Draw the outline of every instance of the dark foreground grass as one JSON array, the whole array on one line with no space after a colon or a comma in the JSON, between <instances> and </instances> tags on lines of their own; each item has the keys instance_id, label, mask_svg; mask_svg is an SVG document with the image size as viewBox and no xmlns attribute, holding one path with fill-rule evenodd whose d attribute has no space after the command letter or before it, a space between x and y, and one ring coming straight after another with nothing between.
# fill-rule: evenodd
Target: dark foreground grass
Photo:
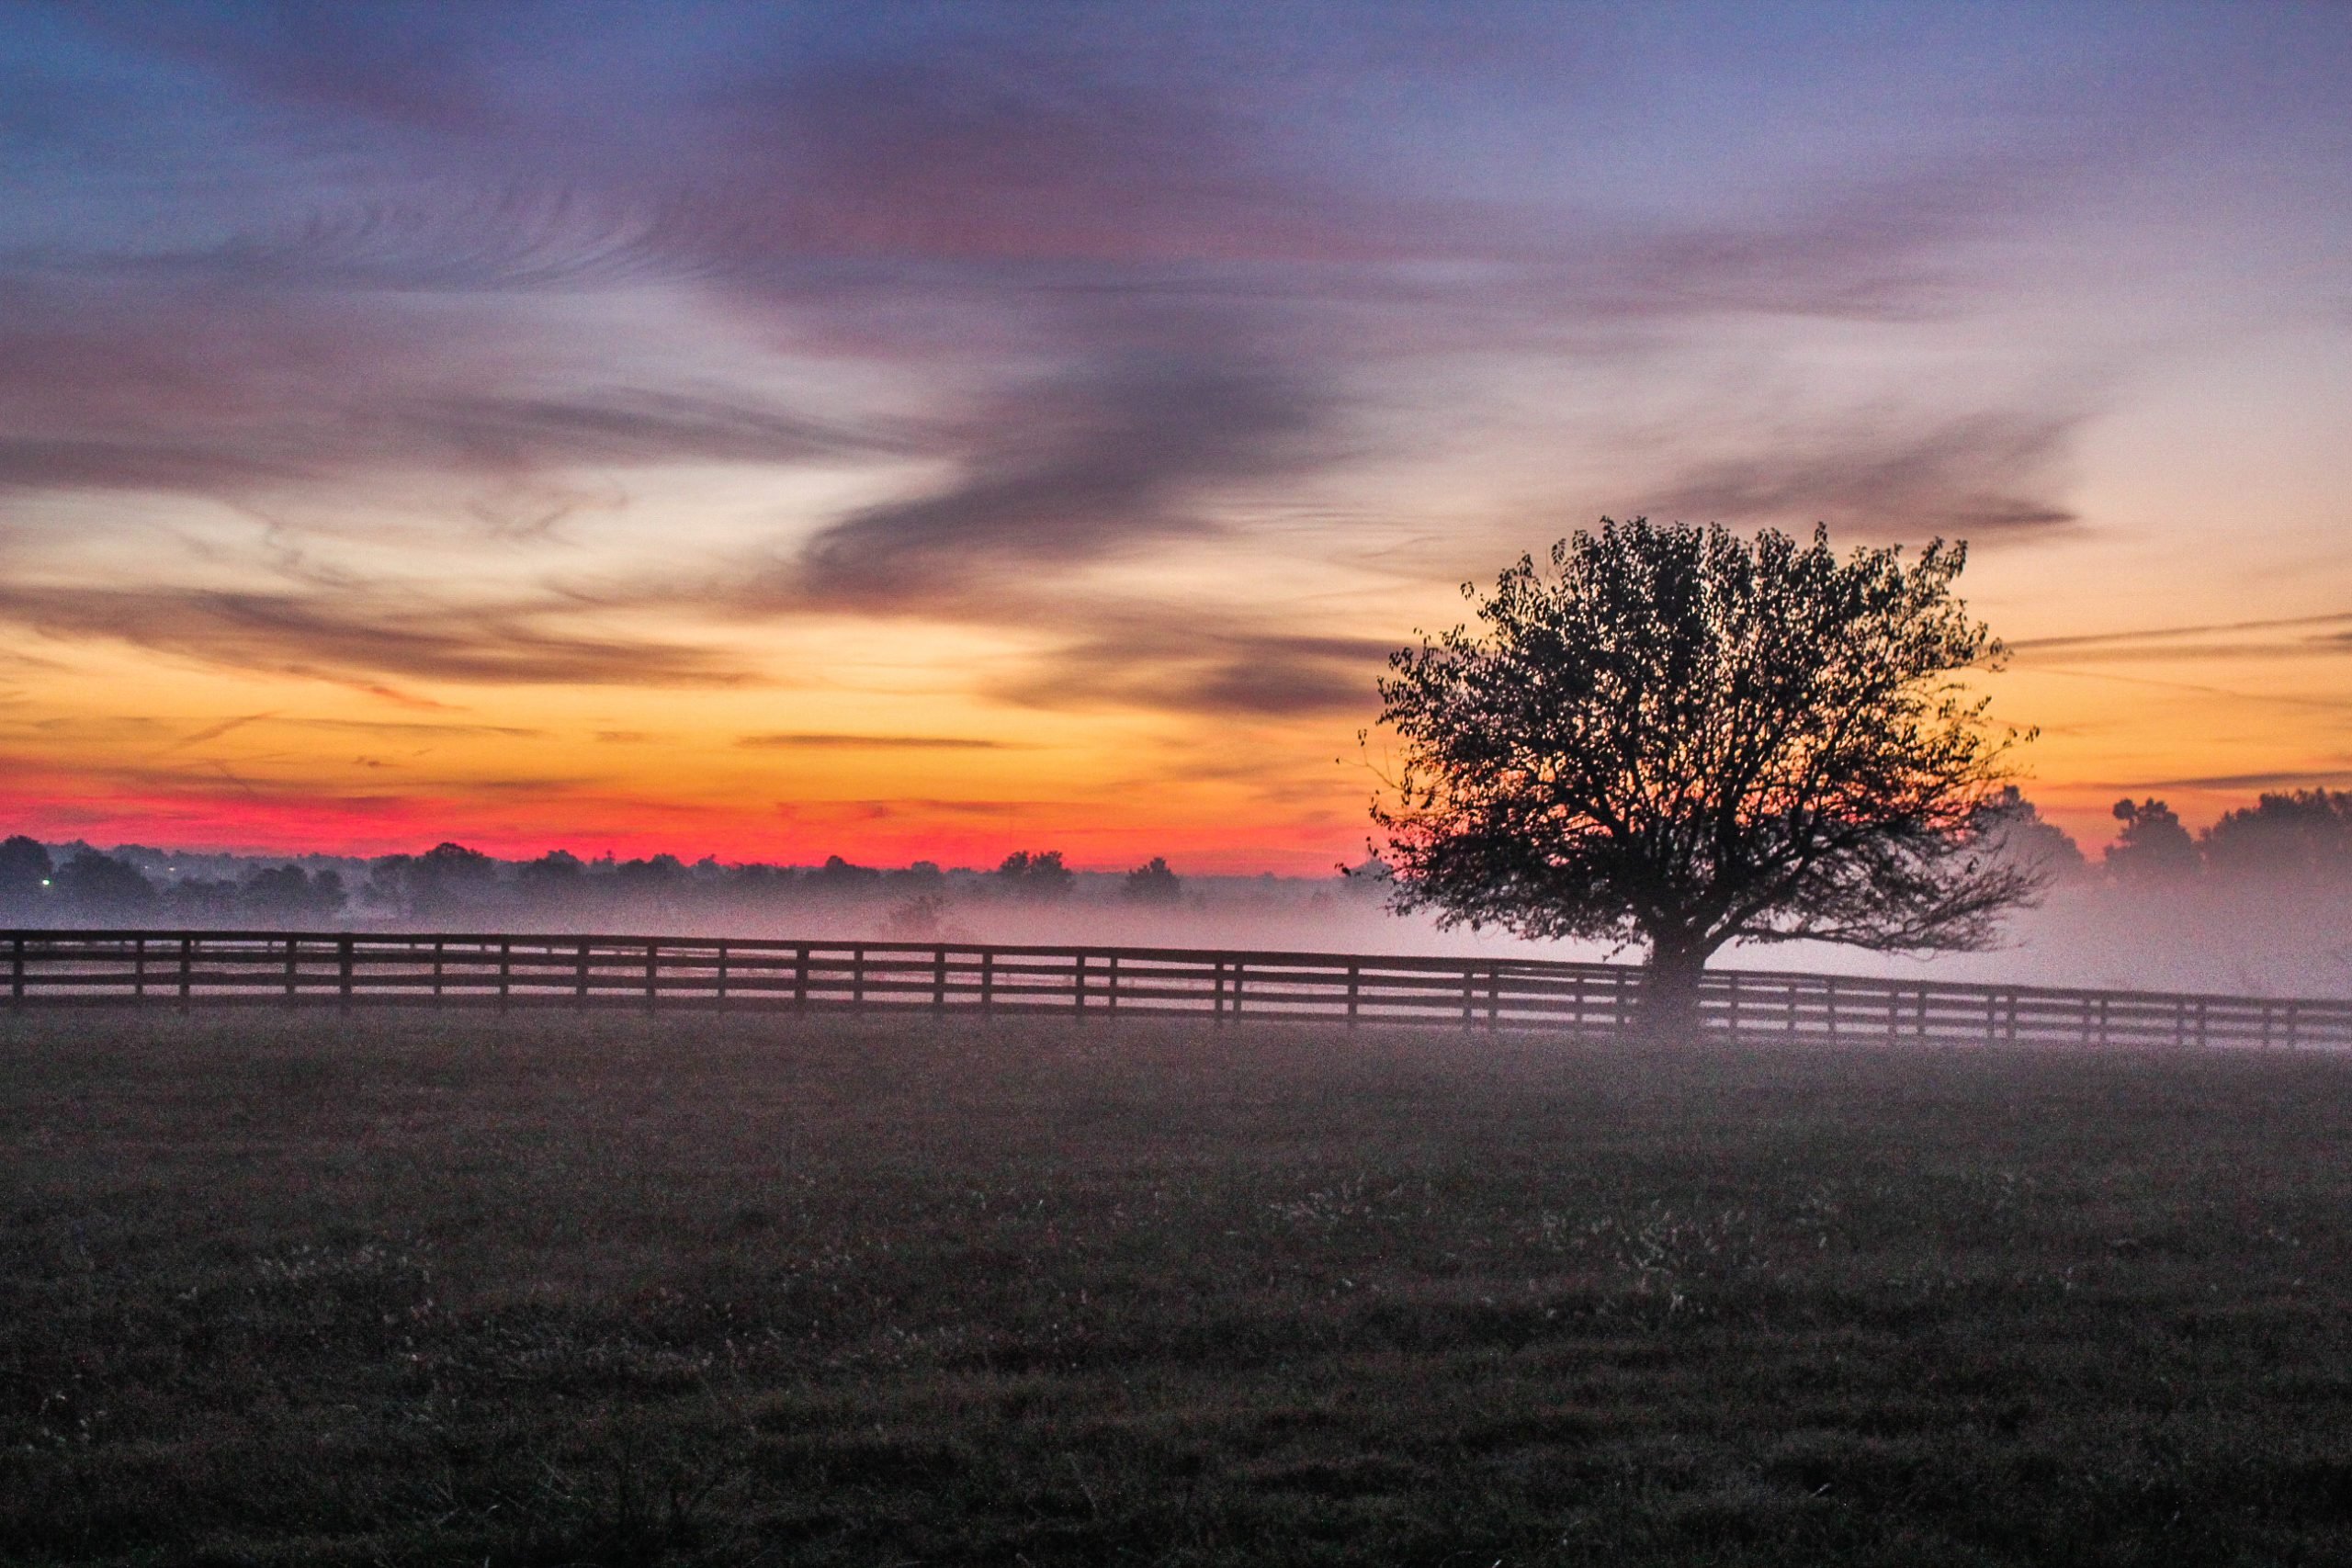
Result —
<instances>
[{"instance_id":1,"label":"dark foreground grass","mask_svg":"<svg viewBox=\"0 0 2352 1568\"><path fill-rule=\"evenodd\" d=\"M1118 1027L458 1015L417 1019L27 1017L0 1028L0 1560L162 1563L2321 1563L2352 1557L2352 1270L2344 1140L2352 1062L2285 1056L1716 1051L1675 1059L1479 1036L1122 1024Z\"/></svg>"}]
</instances>

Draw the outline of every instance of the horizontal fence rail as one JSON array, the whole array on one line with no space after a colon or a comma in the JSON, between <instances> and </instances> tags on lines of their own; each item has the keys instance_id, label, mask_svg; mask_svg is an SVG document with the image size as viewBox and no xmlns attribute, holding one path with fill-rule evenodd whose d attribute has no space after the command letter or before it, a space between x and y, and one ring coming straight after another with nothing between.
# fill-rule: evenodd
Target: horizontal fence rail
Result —
<instances>
[{"instance_id":1,"label":"horizontal fence rail","mask_svg":"<svg viewBox=\"0 0 2352 1568\"><path fill-rule=\"evenodd\" d=\"M1626 964L1216 950L591 936L111 931L0 931L11 1008L128 1004L185 1008L232 1004L860 1010L1059 1014L1108 1021L1123 1015L1202 1015L1217 1021L1281 1018L1613 1036L1639 1022L1644 976ZM2352 1002L1904 980L1717 969L1702 978L1700 1021L1706 1032L1747 1042L1902 1043L2342 1049L2352 1045Z\"/></svg>"}]
</instances>

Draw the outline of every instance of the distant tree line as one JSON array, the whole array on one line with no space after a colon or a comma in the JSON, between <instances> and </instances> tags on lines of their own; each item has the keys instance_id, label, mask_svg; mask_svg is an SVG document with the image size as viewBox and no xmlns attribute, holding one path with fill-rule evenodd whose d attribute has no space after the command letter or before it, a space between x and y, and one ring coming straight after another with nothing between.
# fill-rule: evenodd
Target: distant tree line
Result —
<instances>
[{"instance_id":1,"label":"distant tree line","mask_svg":"<svg viewBox=\"0 0 2352 1568\"><path fill-rule=\"evenodd\" d=\"M946 869L925 860L897 870L855 864L836 854L808 868L656 857L588 860L560 850L526 861L504 861L456 842L335 868L266 857L230 866L231 857L202 857L209 874L171 874L166 852L124 845L110 854L83 843L53 848L19 834L0 841L0 920L14 924L325 928L345 924L520 920L589 922L605 914L729 915L830 904L875 904L893 911L894 933L920 941L955 930L948 908L957 900L1039 908L1069 900L1080 883L1058 850L1013 852L992 869ZM2067 885L2091 881L2119 896L2259 889L2301 896L2352 896L2352 792L2321 788L2268 793L2193 833L2163 798L2119 800L2113 808L2120 832L2096 861L2011 786L1993 807L1995 852ZM1139 908L1180 906L1186 882L1158 856L1122 874L1096 881L1103 892ZM1390 870L1377 856L1345 871L1344 883L1368 898L1382 897Z\"/></svg>"},{"instance_id":2,"label":"distant tree line","mask_svg":"<svg viewBox=\"0 0 2352 1568\"><path fill-rule=\"evenodd\" d=\"M193 877L156 882L131 861L83 845L72 846L61 860L36 840L18 834L0 842L0 913L22 922L220 925L237 923L304 925L331 919L345 909L348 896L342 874L332 869L310 871L292 863L257 865L240 879Z\"/></svg>"},{"instance_id":3,"label":"distant tree line","mask_svg":"<svg viewBox=\"0 0 2352 1568\"><path fill-rule=\"evenodd\" d=\"M139 863L168 861L165 852L128 845L110 854L76 843L57 853L27 835L0 841L0 919L25 925L85 924L319 927L348 922L490 920L498 918L579 920L618 910L676 917L831 902L879 902L944 909L951 896L1035 907L1069 899L1080 881L1058 850L1015 851L991 870L945 870L929 860L886 871L830 855L820 865L798 868L755 863L725 865L710 856L690 864L669 853L632 860L586 860L560 849L528 861L503 861L455 841L368 861L360 876L276 860L249 863L229 875L154 874ZM1161 856L1108 884L1139 905L1181 902L1184 883Z\"/></svg>"},{"instance_id":4,"label":"distant tree line","mask_svg":"<svg viewBox=\"0 0 2352 1568\"><path fill-rule=\"evenodd\" d=\"M2201 883L2217 886L2249 885L2352 890L2352 792L2315 788L2261 795L2254 805L2231 811L2194 836L2164 799L2119 800L2112 810L2122 829L2104 854L2106 871L2122 886L2153 890Z\"/></svg>"}]
</instances>

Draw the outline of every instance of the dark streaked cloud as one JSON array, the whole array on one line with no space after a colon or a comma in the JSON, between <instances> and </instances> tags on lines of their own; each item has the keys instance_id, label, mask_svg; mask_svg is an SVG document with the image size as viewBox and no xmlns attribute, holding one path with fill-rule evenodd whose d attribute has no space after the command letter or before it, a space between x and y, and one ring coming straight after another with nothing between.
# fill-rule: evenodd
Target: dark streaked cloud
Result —
<instances>
[{"instance_id":1,"label":"dark streaked cloud","mask_svg":"<svg viewBox=\"0 0 2352 1568\"><path fill-rule=\"evenodd\" d=\"M1297 373L1229 352L1144 347L1021 391L976 422L977 446L945 489L867 509L828 526L811 539L778 591L780 599L816 606L876 608L956 603L984 594L1002 569L1078 565L1142 543L1209 531L1198 503L1220 486L1295 474L1318 455L1311 439L1326 420L1328 396Z\"/></svg>"},{"instance_id":2,"label":"dark streaked cloud","mask_svg":"<svg viewBox=\"0 0 2352 1568\"><path fill-rule=\"evenodd\" d=\"M2206 683L2126 674L2107 669L2084 670L2036 662L2032 667L2036 675L2053 675L2188 694L2203 697L2217 697L2237 705L2280 706L2332 712L2352 712L2352 697L2328 697L2280 692L2252 692Z\"/></svg>"},{"instance_id":3,"label":"dark streaked cloud","mask_svg":"<svg viewBox=\"0 0 2352 1568\"><path fill-rule=\"evenodd\" d=\"M1308 715L1367 715L1378 705L1374 684L1392 645L1373 639L1284 633L1195 608L1192 613L1135 614L1102 621L1091 633L1042 656L1031 667L992 689L1003 700L1042 707L1134 707L1214 717L1286 717Z\"/></svg>"},{"instance_id":4,"label":"dark streaked cloud","mask_svg":"<svg viewBox=\"0 0 2352 1568\"><path fill-rule=\"evenodd\" d=\"M1009 822L1017 819L1051 823L1084 812L1085 803L1067 800L913 797L878 797L804 802L777 802L774 808L775 815L786 820L819 825L847 820L875 821L899 818L920 822L927 818L946 818Z\"/></svg>"},{"instance_id":5,"label":"dark streaked cloud","mask_svg":"<svg viewBox=\"0 0 2352 1568\"><path fill-rule=\"evenodd\" d=\"M2130 794L2166 789L2228 790L2284 790L2345 786L2352 784L2352 767L2338 767L2330 769L2267 771L2228 774L2149 780L2129 784L2112 786Z\"/></svg>"},{"instance_id":6,"label":"dark streaked cloud","mask_svg":"<svg viewBox=\"0 0 2352 1568\"><path fill-rule=\"evenodd\" d=\"M379 720L271 716L262 716L266 722L299 728L383 737L388 739L485 737L507 739L537 739L548 733L539 728L481 723Z\"/></svg>"},{"instance_id":7,"label":"dark streaked cloud","mask_svg":"<svg viewBox=\"0 0 2352 1568\"><path fill-rule=\"evenodd\" d=\"M1012 749L1012 743L989 739L917 735L861 734L816 732L774 732L741 736L734 743L741 748L769 750L987 750Z\"/></svg>"},{"instance_id":8,"label":"dark streaked cloud","mask_svg":"<svg viewBox=\"0 0 2352 1568\"><path fill-rule=\"evenodd\" d=\"M402 302L280 294L247 287L152 288L119 280L103 286L47 277L0 284L0 490L160 490L221 497L331 484L368 490L402 476L503 480L550 469L639 468L692 461L794 465L873 457L906 448L903 434L868 429L778 406L774 396L716 384L631 385L627 379L568 386L537 362L553 344L474 310L413 308Z\"/></svg>"},{"instance_id":9,"label":"dark streaked cloud","mask_svg":"<svg viewBox=\"0 0 2352 1568\"><path fill-rule=\"evenodd\" d=\"M2068 664L2097 664L2259 662L2284 660L2330 660L2352 657L2352 639L2329 637L2238 642L2198 642L2187 639L2097 645L2063 650L2059 654ZM2038 654L2028 652L2036 668L2052 668L2041 663Z\"/></svg>"},{"instance_id":10,"label":"dark streaked cloud","mask_svg":"<svg viewBox=\"0 0 2352 1568\"><path fill-rule=\"evenodd\" d=\"M1825 521L1838 532L1933 534L1981 541L2045 535L2075 523L2076 513L2056 498L2081 413L2016 410L1972 414L1912 427L1886 421L1786 434L1740 454L1698 461L1642 493L1649 513L1687 520L1807 525Z\"/></svg>"},{"instance_id":11,"label":"dark streaked cloud","mask_svg":"<svg viewBox=\"0 0 2352 1568\"><path fill-rule=\"evenodd\" d=\"M394 676L463 683L664 686L735 684L753 678L749 671L718 654L661 641L571 634L546 628L543 614L532 608L469 607L325 595L199 590L0 585L0 619L53 637L107 638L218 665L351 682Z\"/></svg>"},{"instance_id":12,"label":"dark streaked cloud","mask_svg":"<svg viewBox=\"0 0 2352 1568\"><path fill-rule=\"evenodd\" d=\"M2007 644L2012 653L2037 654L2058 651L2072 659L2114 652L2160 654L2179 648L2202 654L2211 650L2200 639L2219 635L2260 631L2286 631L2340 626L2352 620L2352 611L2319 615L2175 626L2018 639ZM2292 652L2295 648L2352 640L2352 632L2335 632L2324 638L2298 638L2291 646L2262 645L2276 652Z\"/></svg>"},{"instance_id":13,"label":"dark streaked cloud","mask_svg":"<svg viewBox=\"0 0 2352 1568\"><path fill-rule=\"evenodd\" d=\"M1733 207L1699 218L1667 219L1621 227L1559 274L1559 284L1573 291L1574 315L1587 320L1694 320L1737 314L1792 315L1864 321L1907 321L1963 309L1973 299L1970 246L2013 231L2079 181L2098 149L2078 142L1929 157L1894 172L1839 181L1746 211Z\"/></svg>"},{"instance_id":14,"label":"dark streaked cloud","mask_svg":"<svg viewBox=\"0 0 2352 1568\"><path fill-rule=\"evenodd\" d=\"M221 737L245 727L275 718L276 714L260 713L232 717L202 727L174 742L170 750L176 750L203 743Z\"/></svg>"}]
</instances>

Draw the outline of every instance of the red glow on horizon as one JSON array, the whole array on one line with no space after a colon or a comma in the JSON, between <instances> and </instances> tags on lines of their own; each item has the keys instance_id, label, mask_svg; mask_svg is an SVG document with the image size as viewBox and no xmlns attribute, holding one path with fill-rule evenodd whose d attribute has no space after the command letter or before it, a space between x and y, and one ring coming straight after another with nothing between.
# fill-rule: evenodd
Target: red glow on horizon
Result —
<instances>
[{"instance_id":1,"label":"red glow on horizon","mask_svg":"<svg viewBox=\"0 0 2352 1568\"><path fill-rule=\"evenodd\" d=\"M1361 843L1306 844L1277 823L1242 830L1196 828L1168 829L1038 817L1013 806L1001 820L954 821L881 812L868 803L811 804L783 815L643 801L568 801L541 815L503 804L449 797L381 795L270 800L220 792L82 792L46 789L20 776L0 792L6 829L54 842L81 840L106 848L129 842L191 852L368 858L420 852L453 840L505 860L528 860L560 849L590 860L608 853L624 861L668 853L690 863L709 855L728 863L816 864L835 854L855 863L894 868L926 860L948 867L992 868L1014 850L1060 850L1075 871L1124 872L1160 854L1183 873L1329 876L1340 861L1362 859Z\"/></svg>"}]
</instances>

